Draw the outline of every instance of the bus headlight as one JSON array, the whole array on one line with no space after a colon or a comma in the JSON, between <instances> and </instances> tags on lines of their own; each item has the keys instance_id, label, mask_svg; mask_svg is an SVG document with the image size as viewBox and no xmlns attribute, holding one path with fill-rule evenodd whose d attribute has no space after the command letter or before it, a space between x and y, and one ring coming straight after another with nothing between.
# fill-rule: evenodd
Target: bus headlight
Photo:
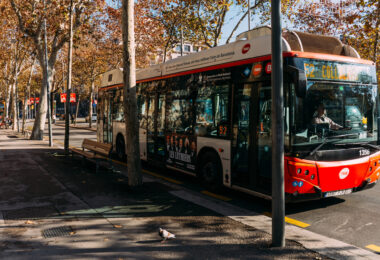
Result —
<instances>
[{"instance_id":1,"label":"bus headlight","mask_svg":"<svg viewBox=\"0 0 380 260\"><path fill-rule=\"evenodd\" d=\"M316 175L317 177L317 169L315 165L315 164L306 163L300 162L288 161L288 171L290 175L291 176L295 177L298 179L302 179L313 184L314 185L318 185Z\"/></svg>"}]
</instances>

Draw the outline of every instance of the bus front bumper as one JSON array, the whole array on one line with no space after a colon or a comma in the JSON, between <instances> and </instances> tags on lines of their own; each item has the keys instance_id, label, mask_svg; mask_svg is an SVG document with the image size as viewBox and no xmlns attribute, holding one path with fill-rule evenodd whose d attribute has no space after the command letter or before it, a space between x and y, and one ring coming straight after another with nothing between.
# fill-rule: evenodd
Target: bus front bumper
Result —
<instances>
[{"instance_id":1,"label":"bus front bumper","mask_svg":"<svg viewBox=\"0 0 380 260\"><path fill-rule=\"evenodd\" d=\"M344 195L360 191L372 188L376 185L377 181L371 182L370 183L370 179L366 179L359 187L355 187L350 189L334 191L324 192L318 187L314 186L315 193L307 193L299 194L298 192L292 193L285 193L285 199L286 203L303 202L301 201L315 200L329 197L338 196Z\"/></svg>"}]
</instances>

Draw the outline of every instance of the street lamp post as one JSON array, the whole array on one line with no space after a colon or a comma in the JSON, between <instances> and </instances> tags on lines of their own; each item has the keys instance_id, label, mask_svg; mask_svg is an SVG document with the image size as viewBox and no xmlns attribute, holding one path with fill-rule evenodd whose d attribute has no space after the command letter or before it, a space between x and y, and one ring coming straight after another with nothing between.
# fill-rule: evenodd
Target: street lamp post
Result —
<instances>
[{"instance_id":1,"label":"street lamp post","mask_svg":"<svg viewBox=\"0 0 380 260\"><path fill-rule=\"evenodd\" d=\"M272 9L271 13L272 31L271 43L272 49L272 131L272 201L272 246L277 247L285 247L285 229L284 176L284 131L283 108L283 71L282 62L281 11L281 0L272 0L271 5Z\"/></svg>"},{"instance_id":2,"label":"street lamp post","mask_svg":"<svg viewBox=\"0 0 380 260\"><path fill-rule=\"evenodd\" d=\"M69 37L68 58L67 79L66 97L65 116L65 135L64 144L65 154L68 155L69 153L69 133L70 135L69 126L70 122L69 120L71 107L70 106L71 83L72 71L72 57L73 35L73 1L71 0L70 3L69 15L70 23L69 28L70 26Z\"/></svg>"},{"instance_id":3,"label":"street lamp post","mask_svg":"<svg viewBox=\"0 0 380 260\"><path fill-rule=\"evenodd\" d=\"M248 0L248 31L252 30L251 29L251 15L250 10L251 6L250 1L252 0Z\"/></svg>"}]
</instances>

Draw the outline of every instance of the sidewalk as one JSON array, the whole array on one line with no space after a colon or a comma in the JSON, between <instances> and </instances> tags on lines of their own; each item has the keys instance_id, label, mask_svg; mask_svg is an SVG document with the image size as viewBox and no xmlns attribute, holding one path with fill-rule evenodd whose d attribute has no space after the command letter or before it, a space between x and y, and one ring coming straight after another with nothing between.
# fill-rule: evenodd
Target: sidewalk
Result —
<instances>
[{"instance_id":1,"label":"sidewalk","mask_svg":"<svg viewBox=\"0 0 380 260\"><path fill-rule=\"evenodd\" d=\"M129 190L125 173L125 167L118 167L119 172L111 172L104 170L96 174L93 165L82 164L80 159L62 156L62 150L49 148L45 141L32 141L14 137L14 133L8 130L0 130L0 259L200 259L331 259L324 255L334 256L338 259L374 259L379 256L367 251L314 234L303 233L293 226L286 226L287 236L294 240L287 240L285 248L271 248L270 218L256 213L243 210L228 204L185 189L180 186L149 176L144 176L144 185L137 190ZM176 234L176 239L162 243L157 233L160 226ZM322 255L304 247L296 240L302 240L306 245L315 244L314 250L325 254ZM330 244L322 244L324 239Z\"/></svg>"}]
</instances>

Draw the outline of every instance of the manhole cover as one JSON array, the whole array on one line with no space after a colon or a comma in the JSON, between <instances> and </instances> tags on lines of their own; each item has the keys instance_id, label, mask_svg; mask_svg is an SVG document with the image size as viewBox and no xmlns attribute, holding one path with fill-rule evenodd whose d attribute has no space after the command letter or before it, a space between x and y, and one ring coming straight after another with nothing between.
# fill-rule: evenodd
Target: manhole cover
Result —
<instances>
[{"instance_id":1,"label":"manhole cover","mask_svg":"<svg viewBox=\"0 0 380 260\"><path fill-rule=\"evenodd\" d=\"M71 236L69 235L73 234L73 229L69 226L60 226L62 227L57 227L43 230L41 231L44 238L52 238L56 237Z\"/></svg>"},{"instance_id":2,"label":"manhole cover","mask_svg":"<svg viewBox=\"0 0 380 260\"><path fill-rule=\"evenodd\" d=\"M18 137L14 135L11 135L6 137L10 138L18 138Z\"/></svg>"}]
</instances>

